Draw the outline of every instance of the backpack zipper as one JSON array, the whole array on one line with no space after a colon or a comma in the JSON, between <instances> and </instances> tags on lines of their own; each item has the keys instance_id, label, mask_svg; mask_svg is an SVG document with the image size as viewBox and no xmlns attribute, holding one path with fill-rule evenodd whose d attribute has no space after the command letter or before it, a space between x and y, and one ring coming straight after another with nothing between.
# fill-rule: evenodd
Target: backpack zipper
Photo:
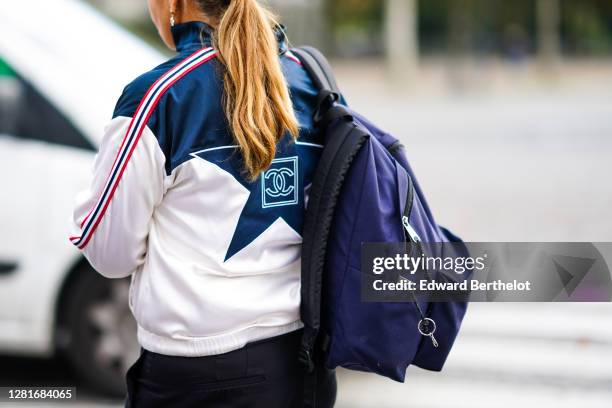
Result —
<instances>
[{"instance_id":1,"label":"backpack zipper","mask_svg":"<svg viewBox=\"0 0 612 408\"><path fill-rule=\"evenodd\" d=\"M406 176L408 180L408 187L407 191L406 204L402 218L402 224L404 228L411 240L415 243L420 243L421 240L418 234L410 224L409 221L410 214L412 210L414 197L414 186L411 177L407 174Z\"/></svg>"},{"instance_id":2,"label":"backpack zipper","mask_svg":"<svg viewBox=\"0 0 612 408\"><path fill-rule=\"evenodd\" d=\"M410 224L408 216L404 215L402 218L402 223L405 230L409 235L411 239L414 243L419 243L422 241L421 240L418 234L413 228Z\"/></svg>"},{"instance_id":3,"label":"backpack zipper","mask_svg":"<svg viewBox=\"0 0 612 408\"><path fill-rule=\"evenodd\" d=\"M429 337L434 348L438 348L439 344L434 335L436 328L436 322L431 317L427 317L430 311L431 303L430 303L426 314L419 305L419 304L415 294L411 292L413 298L413 302L417 310L421 317L417 325L417 329L420 334L425 337ZM421 238L410 224L409 219L413 204L414 196L414 186L411 178L408 174L408 189L406 206L402 218L402 224L410 239L416 246L420 253L421 249Z\"/></svg>"}]
</instances>

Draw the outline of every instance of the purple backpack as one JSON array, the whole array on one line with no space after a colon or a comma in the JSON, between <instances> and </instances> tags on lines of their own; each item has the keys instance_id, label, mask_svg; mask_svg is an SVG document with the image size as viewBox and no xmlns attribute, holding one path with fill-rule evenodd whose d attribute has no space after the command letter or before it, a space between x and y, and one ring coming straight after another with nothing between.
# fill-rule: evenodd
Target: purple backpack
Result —
<instances>
[{"instance_id":1,"label":"purple backpack","mask_svg":"<svg viewBox=\"0 0 612 408\"><path fill-rule=\"evenodd\" d=\"M325 58L314 48L302 47L293 50L320 91L319 98L320 103L314 119L324 141L324 147L311 189L303 230L301 306L301 319L305 324L300 359L311 373L319 363L330 369L339 367L377 373L403 383L408 365L412 364L428 370L441 370L457 335L467 307L466 302L363 302L361 296L361 246L367 242L402 242L419 248L421 243L448 242L462 242L457 237L436 223L406 157L402 143L341 103L341 95ZM421 335L420 328L432 321L435 326L435 337Z\"/></svg>"}]
</instances>

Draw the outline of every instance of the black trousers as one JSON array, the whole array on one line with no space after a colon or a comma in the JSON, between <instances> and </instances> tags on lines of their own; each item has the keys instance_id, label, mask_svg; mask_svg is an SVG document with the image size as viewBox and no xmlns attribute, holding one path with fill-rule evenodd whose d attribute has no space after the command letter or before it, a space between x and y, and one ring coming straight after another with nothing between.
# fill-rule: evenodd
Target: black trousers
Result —
<instances>
[{"instance_id":1,"label":"black trousers","mask_svg":"<svg viewBox=\"0 0 612 408\"><path fill-rule=\"evenodd\" d=\"M224 354L201 357L180 357L157 354L141 348L141 356L128 370L126 377L128 392L125 406L130 408L171 407L181 408L191 407L232 408L236 407L295 408L302 407L304 392L304 369L297 359L302 329L285 335L250 343L241 349ZM334 406L336 395L336 383L335 372L321 367L317 369L317 383L316 390L317 408L329 408Z\"/></svg>"}]
</instances>

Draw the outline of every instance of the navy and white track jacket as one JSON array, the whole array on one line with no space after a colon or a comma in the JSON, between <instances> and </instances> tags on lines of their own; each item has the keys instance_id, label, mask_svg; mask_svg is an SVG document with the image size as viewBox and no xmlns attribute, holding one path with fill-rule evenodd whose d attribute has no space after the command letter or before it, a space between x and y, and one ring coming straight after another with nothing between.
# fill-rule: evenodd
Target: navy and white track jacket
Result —
<instances>
[{"instance_id":1,"label":"navy and white track jacket","mask_svg":"<svg viewBox=\"0 0 612 408\"><path fill-rule=\"evenodd\" d=\"M247 342L283 334L299 328L301 230L308 190L322 147L316 137L311 119L316 101L316 90L299 61L287 50L283 32L277 29L279 56L300 126L298 142L292 142L288 136L279 142L276 156L270 168L253 183L243 178L239 152L228 128L223 109L220 64L211 43L211 28L201 21L175 25L173 33L178 52L175 57L139 77L127 86L119 99L95 159L90 187L78 195L71 223L71 241L101 274L110 278L131 277L129 304L138 324L138 340L145 349L167 355L196 356L224 353L244 346Z\"/></svg>"}]
</instances>

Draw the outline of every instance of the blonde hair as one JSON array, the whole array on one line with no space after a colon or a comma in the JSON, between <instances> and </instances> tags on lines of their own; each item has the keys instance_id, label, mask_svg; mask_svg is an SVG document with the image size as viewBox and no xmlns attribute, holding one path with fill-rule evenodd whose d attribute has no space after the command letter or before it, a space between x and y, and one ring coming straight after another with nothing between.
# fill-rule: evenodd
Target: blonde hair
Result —
<instances>
[{"instance_id":1,"label":"blonde hair","mask_svg":"<svg viewBox=\"0 0 612 408\"><path fill-rule=\"evenodd\" d=\"M210 17L218 21L214 36L215 46L219 53L219 58L224 68L224 108L228 123L242 154L245 170L249 179L254 180L269 167L276 154L276 146L287 130L295 139L298 134L298 122L295 116L286 81L282 71L278 54L278 42L273 29L277 24L273 15L254 0L197 0L202 11Z\"/></svg>"}]
</instances>

